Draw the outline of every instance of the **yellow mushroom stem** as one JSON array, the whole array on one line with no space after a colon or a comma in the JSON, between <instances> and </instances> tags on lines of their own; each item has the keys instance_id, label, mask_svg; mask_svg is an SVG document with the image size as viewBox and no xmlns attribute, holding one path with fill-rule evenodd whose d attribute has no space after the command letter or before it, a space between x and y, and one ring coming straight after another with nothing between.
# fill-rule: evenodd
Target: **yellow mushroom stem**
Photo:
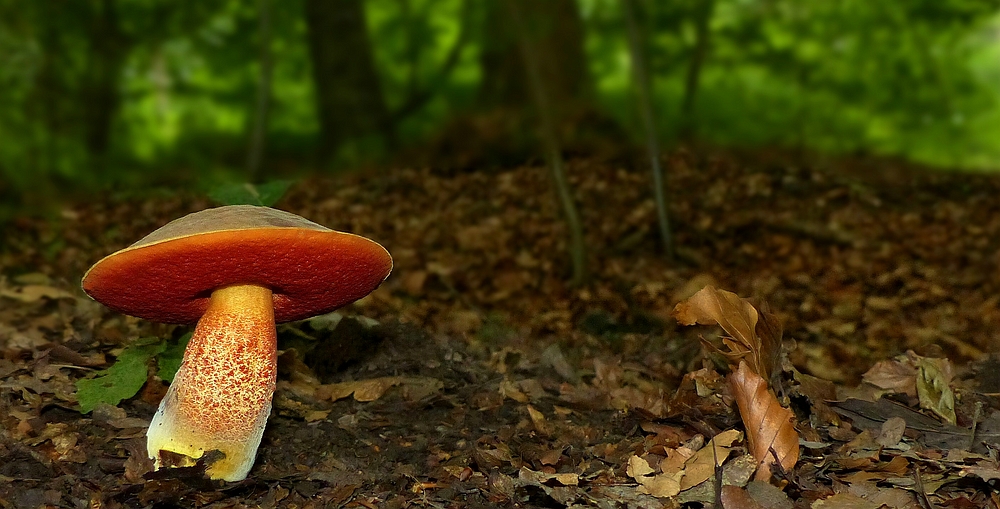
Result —
<instances>
[{"instance_id":1,"label":"yellow mushroom stem","mask_svg":"<svg viewBox=\"0 0 1000 509\"><path fill-rule=\"evenodd\" d=\"M184 354L182 363L147 431L147 450L157 469L166 466L191 466L207 452L216 450L224 454L223 458L209 465L207 472L212 479L235 481L244 479L252 466L270 412L276 377L276 333L271 289L254 285L236 285L217 289L212 294L206 311L199 321ZM170 451L190 458L180 462L165 462L160 451Z\"/></svg>"}]
</instances>

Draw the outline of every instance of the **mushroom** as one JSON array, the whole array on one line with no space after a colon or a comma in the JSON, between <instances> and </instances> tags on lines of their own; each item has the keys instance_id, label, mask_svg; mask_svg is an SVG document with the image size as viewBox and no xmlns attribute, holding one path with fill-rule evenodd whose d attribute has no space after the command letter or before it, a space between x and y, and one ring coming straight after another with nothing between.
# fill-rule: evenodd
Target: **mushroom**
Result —
<instances>
[{"instance_id":1,"label":"mushroom","mask_svg":"<svg viewBox=\"0 0 1000 509\"><path fill-rule=\"evenodd\" d=\"M290 213L266 207L235 205L204 210L174 220L135 243L98 261L83 277L82 287L90 296L115 311L153 321L172 323L197 323L179 369L152 420L147 435L147 450L157 469L166 465L161 450L180 454L182 461L168 466L189 466L210 451L219 451L225 456L208 465L207 472L212 479L243 480L252 466L269 415L276 378L276 323L300 320L337 309L369 294L387 277L393 265L390 255L381 245L364 237L332 230Z\"/></svg>"}]
</instances>

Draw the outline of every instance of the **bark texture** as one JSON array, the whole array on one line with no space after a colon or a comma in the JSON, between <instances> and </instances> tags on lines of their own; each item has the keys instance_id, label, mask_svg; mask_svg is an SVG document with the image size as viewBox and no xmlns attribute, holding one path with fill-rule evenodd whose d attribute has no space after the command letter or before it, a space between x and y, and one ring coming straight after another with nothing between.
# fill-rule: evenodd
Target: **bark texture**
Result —
<instances>
[{"instance_id":1,"label":"bark texture","mask_svg":"<svg viewBox=\"0 0 1000 509\"><path fill-rule=\"evenodd\" d=\"M482 52L480 59L483 75L479 95L480 103L485 106L523 107L531 104L532 97L518 40L518 30L513 29L509 8L503 2L514 2L523 24L524 36L538 65L539 75L557 119L591 98L592 84L584 52L584 29L576 0L487 0Z\"/></svg>"},{"instance_id":2,"label":"bark texture","mask_svg":"<svg viewBox=\"0 0 1000 509\"><path fill-rule=\"evenodd\" d=\"M362 0L305 0L305 11L308 33L308 43L313 67L318 115L321 130L320 151L321 162L327 162L347 140L378 134L389 145L395 145L395 135L376 68Z\"/></svg>"}]
</instances>

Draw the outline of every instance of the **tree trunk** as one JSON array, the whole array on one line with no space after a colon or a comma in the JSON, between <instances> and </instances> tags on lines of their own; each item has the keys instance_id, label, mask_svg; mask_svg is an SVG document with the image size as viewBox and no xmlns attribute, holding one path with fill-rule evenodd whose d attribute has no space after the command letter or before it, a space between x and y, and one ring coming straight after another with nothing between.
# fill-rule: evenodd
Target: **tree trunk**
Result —
<instances>
[{"instance_id":1,"label":"tree trunk","mask_svg":"<svg viewBox=\"0 0 1000 509\"><path fill-rule=\"evenodd\" d=\"M305 10L309 47L313 68L320 132L319 154L322 163L328 163L345 141L378 134L390 147L395 145L396 139L377 73L362 0L305 0Z\"/></svg>"},{"instance_id":2,"label":"tree trunk","mask_svg":"<svg viewBox=\"0 0 1000 509\"><path fill-rule=\"evenodd\" d=\"M707 57L710 41L710 22L714 12L715 0L702 0L695 14L695 42L691 55L686 75L684 93L681 108L681 119L679 133L680 139L687 141L693 139L696 135L697 127L695 119L695 104L702 68Z\"/></svg>"},{"instance_id":3,"label":"tree trunk","mask_svg":"<svg viewBox=\"0 0 1000 509\"><path fill-rule=\"evenodd\" d=\"M248 169L249 181L254 182L259 179L266 141L267 123L271 91L273 60L271 52L271 5L270 0L259 0L260 33L260 69L255 110L248 152Z\"/></svg>"},{"instance_id":4,"label":"tree trunk","mask_svg":"<svg viewBox=\"0 0 1000 509\"><path fill-rule=\"evenodd\" d=\"M542 69L530 43L531 27L520 8L519 2L512 0L506 5L508 17L513 23L523 66L525 86L535 106L539 120L539 130L556 193L569 231L569 251L572 268L571 285L576 286L584 284L588 278L588 269L586 263L586 251L582 224L565 171L555 125L552 118L552 99L542 80Z\"/></svg>"},{"instance_id":5,"label":"tree trunk","mask_svg":"<svg viewBox=\"0 0 1000 509\"><path fill-rule=\"evenodd\" d=\"M513 1L523 23L524 35L537 64L540 79L555 115L556 125L560 124L566 113L578 107L590 98L592 85L584 52L584 30L576 0L485 0L486 10L483 44L480 60L483 75L479 92L479 102L485 107L501 107L522 109L531 104L530 80L525 76L527 67L518 45L518 32L510 28L510 17L504 4Z\"/></svg>"},{"instance_id":6,"label":"tree trunk","mask_svg":"<svg viewBox=\"0 0 1000 509\"><path fill-rule=\"evenodd\" d=\"M633 72L640 103L639 107L647 139L647 148L650 159L653 178L653 188L661 239L666 256L672 260L674 256L673 243L666 200L664 177L660 160L661 154L653 107L650 79L647 69L643 42L636 19L634 0L621 0L626 24Z\"/></svg>"},{"instance_id":7,"label":"tree trunk","mask_svg":"<svg viewBox=\"0 0 1000 509\"><path fill-rule=\"evenodd\" d=\"M113 120L120 104L119 79L131 43L123 32L119 23L116 0L101 0L93 3L87 33L88 41L90 46L89 59L81 92L81 104L83 108L84 142L98 169L102 166L110 145Z\"/></svg>"}]
</instances>

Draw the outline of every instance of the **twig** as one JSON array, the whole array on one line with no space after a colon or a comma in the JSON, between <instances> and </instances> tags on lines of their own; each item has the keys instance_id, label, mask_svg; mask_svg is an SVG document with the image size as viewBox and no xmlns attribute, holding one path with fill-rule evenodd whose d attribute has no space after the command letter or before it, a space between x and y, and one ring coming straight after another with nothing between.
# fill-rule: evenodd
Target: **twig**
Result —
<instances>
[{"instance_id":1,"label":"twig","mask_svg":"<svg viewBox=\"0 0 1000 509\"><path fill-rule=\"evenodd\" d=\"M975 409L970 433L969 442L966 450L971 452L971 451L975 444L976 440L976 434L978 425L978 421L981 415L983 404L980 400L975 404Z\"/></svg>"},{"instance_id":2,"label":"twig","mask_svg":"<svg viewBox=\"0 0 1000 509\"><path fill-rule=\"evenodd\" d=\"M713 484L715 495L715 500L713 504L713 509L725 509L722 501L723 471L722 467L719 463L715 446L715 434L710 439L710 446L712 447L714 475Z\"/></svg>"},{"instance_id":3,"label":"twig","mask_svg":"<svg viewBox=\"0 0 1000 509\"><path fill-rule=\"evenodd\" d=\"M925 489L923 485L919 467L914 467L914 473L915 489L917 493L918 502L922 509L936 509L935 505L928 499Z\"/></svg>"}]
</instances>

